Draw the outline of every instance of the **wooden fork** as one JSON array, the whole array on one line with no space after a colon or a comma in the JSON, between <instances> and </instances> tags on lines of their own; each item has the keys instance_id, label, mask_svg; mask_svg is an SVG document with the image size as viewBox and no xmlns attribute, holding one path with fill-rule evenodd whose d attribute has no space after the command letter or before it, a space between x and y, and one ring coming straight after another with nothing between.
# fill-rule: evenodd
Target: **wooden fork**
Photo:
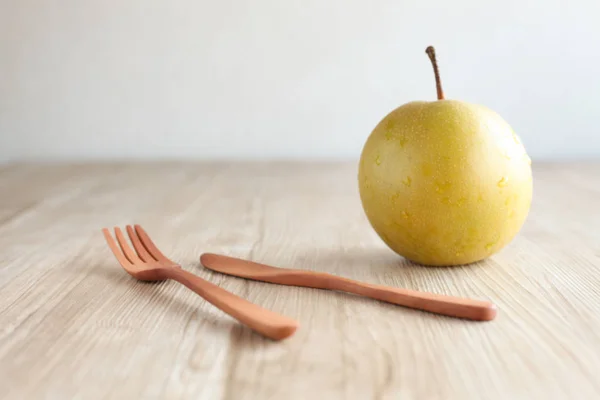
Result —
<instances>
[{"instance_id":1,"label":"wooden fork","mask_svg":"<svg viewBox=\"0 0 600 400\"><path fill-rule=\"evenodd\" d=\"M158 281L172 279L184 285L218 308L252 329L269 338L276 340L284 339L292 335L298 327L298 323L290 318L280 315L249 302L183 269L177 264L166 257L156 246L144 230L139 225L135 225L135 231L129 224L126 229L135 250L135 253L128 244L120 228L115 227L114 231L119 247L115 242L108 229L103 227L103 233L108 245L120 264L130 275L139 280L148 281Z\"/></svg>"}]
</instances>

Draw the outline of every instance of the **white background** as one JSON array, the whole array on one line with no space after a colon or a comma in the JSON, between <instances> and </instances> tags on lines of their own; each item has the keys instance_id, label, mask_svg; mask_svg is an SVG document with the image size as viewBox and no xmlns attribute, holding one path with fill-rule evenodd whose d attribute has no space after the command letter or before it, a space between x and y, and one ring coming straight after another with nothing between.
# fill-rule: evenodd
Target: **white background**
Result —
<instances>
[{"instance_id":1,"label":"white background","mask_svg":"<svg viewBox=\"0 0 600 400\"><path fill-rule=\"evenodd\" d=\"M357 158L367 136L380 119L392 109L411 100L434 100L435 92L431 67L424 51L428 44L436 47L447 97L484 104L500 113L517 130L533 159L564 159L600 157L600 135L597 128L600 118L600 2L596 0L453 0L369 0L161 0L0 0L0 161L54 159L145 158Z\"/></svg>"}]
</instances>

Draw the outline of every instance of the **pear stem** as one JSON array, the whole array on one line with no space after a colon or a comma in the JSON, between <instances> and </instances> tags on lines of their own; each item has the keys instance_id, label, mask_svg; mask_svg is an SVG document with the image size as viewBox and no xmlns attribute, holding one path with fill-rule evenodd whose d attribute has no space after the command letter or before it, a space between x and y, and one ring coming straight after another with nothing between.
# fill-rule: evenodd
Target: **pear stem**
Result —
<instances>
[{"instance_id":1,"label":"pear stem","mask_svg":"<svg viewBox=\"0 0 600 400\"><path fill-rule=\"evenodd\" d=\"M435 77L437 93L438 100L442 100L444 99L444 95L441 83L438 66L435 53L435 50L433 46L428 46L426 50L426 52L428 55L433 66Z\"/></svg>"}]
</instances>

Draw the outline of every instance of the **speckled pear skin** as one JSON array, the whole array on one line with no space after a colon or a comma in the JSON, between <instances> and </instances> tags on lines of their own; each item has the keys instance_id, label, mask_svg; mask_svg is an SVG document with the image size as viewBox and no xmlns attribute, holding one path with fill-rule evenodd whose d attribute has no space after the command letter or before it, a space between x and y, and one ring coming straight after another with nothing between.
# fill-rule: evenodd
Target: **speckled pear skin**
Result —
<instances>
[{"instance_id":1,"label":"speckled pear skin","mask_svg":"<svg viewBox=\"0 0 600 400\"><path fill-rule=\"evenodd\" d=\"M511 127L498 114L483 106L455 100L438 100L431 102L412 102L401 106L391 112L377 125L368 138L361 153L358 175L361 202L369 222L381 238L393 251L410 260L424 265L445 266L468 264L487 258L507 245L521 229L529 212L533 192L531 162L522 143Z\"/></svg>"}]
</instances>

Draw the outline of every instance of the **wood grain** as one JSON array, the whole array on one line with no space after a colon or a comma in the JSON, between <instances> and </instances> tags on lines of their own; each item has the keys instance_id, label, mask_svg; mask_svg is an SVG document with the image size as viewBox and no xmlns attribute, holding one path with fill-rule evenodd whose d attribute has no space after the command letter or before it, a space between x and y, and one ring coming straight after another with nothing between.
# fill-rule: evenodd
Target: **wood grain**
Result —
<instances>
[{"instance_id":1,"label":"wood grain","mask_svg":"<svg viewBox=\"0 0 600 400\"><path fill-rule=\"evenodd\" d=\"M475 266L433 269L410 264L387 249L369 227L358 200L355 163L289 163L165 163L54 165L9 165L0 169L0 396L4 399L308 399L600 399L600 227L600 163L534 164L534 200L530 216L520 235L504 251ZM141 223L165 253L191 271L259 305L299 320L302 325L293 337L278 344L262 338L176 283L147 284L133 280L117 265L103 240L100 227ZM490 300L498 305L499 315L493 322L481 323L452 319L341 293L255 282L217 274L202 268L197 257L203 252L221 253L278 266L324 271L368 282Z\"/></svg>"}]
</instances>

